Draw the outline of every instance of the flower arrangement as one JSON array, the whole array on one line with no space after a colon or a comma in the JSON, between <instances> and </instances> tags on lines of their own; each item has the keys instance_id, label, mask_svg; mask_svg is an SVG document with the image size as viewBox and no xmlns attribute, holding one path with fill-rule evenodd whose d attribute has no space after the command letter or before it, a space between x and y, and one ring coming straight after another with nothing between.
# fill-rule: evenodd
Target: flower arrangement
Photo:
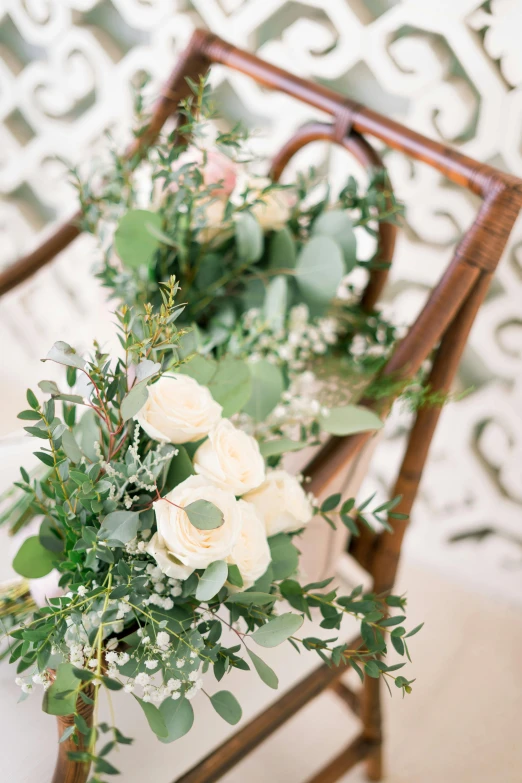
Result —
<instances>
[{"instance_id":1,"label":"flower arrangement","mask_svg":"<svg viewBox=\"0 0 522 783\"><path fill-rule=\"evenodd\" d=\"M382 170L372 171L368 191L363 193L353 177L335 198L314 170L285 185L259 175L260 162L249 149L249 134L240 126L220 132L208 85L203 78L179 109L182 124L159 139L140 162L114 152L108 165L90 178L75 173L85 227L97 236L104 259L99 276L115 297L133 307L160 301L160 285L174 275L180 284L185 305L179 321L187 330L179 345L180 357L196 352L211 361L226 355L247 360L252 389L241 415L241 426L249 432L289 436L311 444L322 433L342 436L352 431L352 404L362 396L378 399L391 384L378 376L402 331L379 310L366 311L359 302L370 271L387 264L374 253L363 261L357 240L358 231L374 240L380 221L397 222L402 212ZM137 135L144 133L148 122L140 92L137 101ZM395 392L410 393L403 382Z\"/></svg>"},{"instance_id":2,"label":"flower arrangement","mask_svg":"<svg viewBox=\"0 0 522 783\"><path fill-rule=\"evenodd\" d=\"M348 661L358 674L393 681L402 692L411 692L411 681L396 672L405 664L384 661L389 643L401 655L409 655L407 641L419 628L406 632L403 596L363 594L362 586L343 596L330 580L310 584L299 575L299 536L314 514L352 526L355 500L332 495L320 504L280 465L287 439L255 437L237 428L229 418L244 406L245 361L226 354L209 367L209 360L180 358L179 349L186 332L176 325L182 308L176 302L178 287L172 278L161 290L162 306L134 310L123 305L117 315L122 357L111 358L97 345L86 359L65 343L55 343L46 359L67 366L68 390L49 380L39 384L45 400L28 390L28 408L20 413L27 433L39 443L36 455L44 471L32 476L22 467L18 488L23 492L30 514L41 518L39 533L26 539L14 559L14 568L28 580L56 572L59 590L9 633L11 662L15 663L24 697L38 684L44 689L43 710L52 715L75 715L61 740L71 743L71 760L93 765L92 783L118 772L107 756L116 745L131 742L114 725L98 722L98 704L103 692L123 690L140 705L151 728L162 742L172 742L187 733L194 723L193 697L209 698L216 712L231 725L241 720L241 708L235 696L218 685L232 669L253 669L269 688L278 688L278 676L262 659L262 649L285 643L314 652L333 666ZM360 619L362 645L350 650L338 637L344 615ZM323 630L312 636L298 634L305 618L317 617ZM394 518L393 501L374 510L378 519ZM86 707L94 712L92 727L82 714Z\"/></svg>"}]
</instances>

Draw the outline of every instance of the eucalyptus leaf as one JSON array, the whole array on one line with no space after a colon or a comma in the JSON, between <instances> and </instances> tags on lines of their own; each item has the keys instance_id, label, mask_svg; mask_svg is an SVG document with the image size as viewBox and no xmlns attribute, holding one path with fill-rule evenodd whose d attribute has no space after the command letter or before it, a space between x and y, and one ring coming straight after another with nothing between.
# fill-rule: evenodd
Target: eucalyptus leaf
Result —
<instances>
[{"instance_id":1,"label":"eucalyptus leaf","mask_svg":"<svg viewBox=\"0 0 522 783\"><path fill-rule=\"evenodd\" d=\"M258 221L250 212L244 211L236 214L235 219L235 231L237 248L239 257L243 262L252 263L260 259L263 252L264 239L262 229Z\"/></svg>"},{"instance_id":2,"label":"eucalyptus leaf","mask_svg":"<svg viewBox=\"0 0 522 783\"><path fill-rule=\"evenodd\" d=\"M279 330L283 328L288 305L289 294L288 289L288 279L283 275L278 275L271 280L267 287L265 297L263 309L264 318L273 330Z\"/></svg>"},{"instance_id":3,"label":"eucalyptus leaf","mask_svg":"<svg viewBox=\"0 0 522 783\"><path fill-rule=\"evenodd\" d=\"M99 458L95 449L95 443L99 443L99 436L98 419L95 411L88 409L82 416L73 431L75 438L84 454L93 462L97 462Z\"/></svg>"},{"instance_id":4,"label":"eucalyptus leaf","mask_svg":"<svg viewBox=\"0 0 522 783\"><path fill-rule=\"evenodd\" d=\"M276 673L257 655L249 649L247 649L248 654L261 680L268 686L273 689L277 689L279 682Z\"/></svg>"},{"instance_id":5,"label":"eucalyptus leaf","mask_svg":"<svg viewBox=\"0 0 522 783\"><path fill-rule=\"evenodd\" d=\"M142 382L134 386L123 399L121 405L121 413L123 421L126 421L134 417L146 403L148 398L148 390L146 385Z\"/></svg>"},{"instance_id":6,"label":"eucalyptus leaf","mask_svg":"<svg viewBox=\"0 0 522 783\"><path fill-rule=\"evenodd\" d=\"M314 222L312 228L312 236L320 235L329 237L335 240L341 248L343 253L346 273L350 272L354 267L356 263L356 239L354 231L353 223L350 216L346 210L338 209L323 211Z\"/></svg>"},{"instance_id":7,"label":"eucalyptus leaf","mask_svg":"<svg viewBox=\"0 0 522 783\"><path fill-rule=\"evenodd\" d=\"M140 516L138 512L133 512L129 510L123 511L115 511L108 514L103 520L102 524L98 533L98 537L102 540L106 540L117 541L122 544L128 543L136 537L139 527Z\"/></svg>"},{"instance_id":8,"label":"eucalyptus leaf","mask_svg":"<svg viewBox=\"0 0 522 783\"><path fill-rule=\"evenodd\" d=\"M85 367L86 362L76 353L75 349L65 342L61 341L57 341L52 347L43 361L51 360L64 365L81 369Z\"/></svg>"},{"instance_id":9,"label":"eucalyptus leaf","mask_svg":"<svg viewBox=\"0 0 522 783\"><path fill-rule=\"evenodd\" d=\"M294 269L296 262L296 247L295 242L288 228L285 227L275 232L271 238L269 245L269 251L268 255L270 268L279 270L286 269Z\"/></svg>"},{"instance_id":10,"label":"eucalyptus leaf","mask_svg":"<svg viewBox=\"0 0 522 783\"><path fill-rule=\"evenodd\" d=\"M257 629L251 636L254 641L261 646L268 648L277 646L286 640L296 632L302 625L304 620L302 616L292 613L285 613L270 620L264 625Z\"/></svg>"},{"instance_id":11,"label":"eucalyptus leaf","mask_svg":"<svg viewBox=\"0 0 522 783\"><path fill-rule=\"evenodd\" d=\"M164 721L167 731L167 737L159 737L162 742L169 743L174 741L182 737L189 732L192 727L194 720L194 712L191 703L186 698L182 697L177 700L170 698L165 699L160 706L159 710Z\"/></svg>"},{"instance_id":12,"label":"eucalyptus leaf","mask_svg":"<svg viewBox=\"0 0 522 783\"><path fill-rule=\"evenodd\" d=\"M345 273L345 268L343 256L340 246L332 238L325 236L313 236L300 252L296 265L295 276L298 287L305 301L308 305L313 315L321 314L335 297L339 284Z\"/></svg>"},{"instance_id":13,"label":"eucalyptus leaf","mask_svg":"<svg viewBox=\"0 0 522 783\"><path fill-rule=\"evenodd\" d=\"M215 373L208 384L209 390L214 398L223 408L222 416L228 418L238 411L242 410L251 397L252 391L252 377L247 363L240 359L228 355L219 361Z\"/></svg>"},{"instance_id":14,"label":"eucalyptus leaf","mask_svg":"<svg viewBox=\"0 0 522 783\"><path fill-rule=\"evenodd\" d=\"M217 367L217 362L210 358L206 358L198 354L197 354L179 368L178 372L193 378L202 385L207 386L215 374Z\"/></svg>"},{"instance_id":15,"label":"eucalyptus leaf","mask_svg":"<svg viewBox=\"0 0 522 783\"><path fill-rule=\"evenodd\" d=\"M31 536L23 542L14 559L12 565L14 570L20 575L29 579L36 579L47 575L52 571L58 558L56 553L50 551L42 545L39 536Z\"/></svg>"},{"instance_id":16,"label":"eucalyptus leaf","mask_svg":"<svg viewBox=\"0 0 522 783\"><path fill-rule=\"evenodd\" d=\"M203 386L208 386L208 385L215 374L217 369L217 362L207 357L196 354L184 364L182 364L178 371L182 375L188 375Z\"/></svg>"},{"instance_id":17,"label":"eucalyptus leaf","mask_svg":"<svg viewBox=\"0 0 522 783\"><path fill-rule=\"evenodd\" d=\"M125 266L136 269L143 266L148 267L153 259L154 255L160 244L160 240L152 232L162 230L162 219L159 214L146 210L129 210L120 220L114 236L114 245L117 254Z\"/></svg>"},{"instance_id":18,"label":"eucalyptus leaf","mask_svg":"<svg viewBox=\"0 0 522 783\"><path fill-rule=\"evenodd\" d=\"M148 359L144 359L140 361L136 368L136 381L140 382L149 378L158 373L161 369L161 364L158 362L154 362Z\"/></svg>"},{"instance_id":19,"label":"eucalyptus leaf","mask_svg":"<svg viewBox=\"0 0 522 783\"><path fill-rule=\"evenodd\" d=\"M271 555L271 563L273 571L273 578L276 580L285 579L295 573L297 569L299 560L299 553L297 549L293 544L291 539L286 533L280 533L268 539Z\"/></svg>"},{"instance_id":20,"label":"eucalyptus leaf","mask_svg":"<svg viewBox=\"0 0 522 783\"><path fill-rule=\"evenodd\" d=\"M307 446L307 442L295 441L285 437L271 440L259 444L261 453L265 459L269 457L291 452L301 450Z\"/></svg>"},{"instance_id":21,"label":"eucalyptus leaf","mask_svg":"<svg viewBox=\"0 0 522 783\"><path fill-rule=\"evenodd\" d=\"M345 406L330 408L327 415L321 413L317 419L322 430L330 434L341 436L349 435L354 433L382 429L383 423L379 417L373 412L362 406L350 405Z\"/></svg>"},{"instance_id":22,"label":"eucalyptus leaf","mask_svg":"<svg viewBox=\"0 0 522 783\"><path fill-rule=\"evenodd\" d=\"M201 530L212 530L221 527L224 522L223 513L219 508L209 501L202 499L198 499L183 508L193 526Z\"/></svg>"},{"instance_id":23,"label":"eucalyptus leaf","mask_svg":"<svg viewBox=\"0 0 522 783\"><path fill-rule=\"evenodd\" d=\"M276 601L276 596L261 592L256 592L254 591L250 592L245 592L233 593L226 599L227 603L231 603L243 605L252 605L261 606Z\"/></svg>"},{"instance_id":24,"label":"eucalyptus leaf","mask_svg":"<svg viewBox=\"0 0 522 783\"><path fill-rule=\"evenodd\" d=\"M51 685L44 693L42 709L48 714L59 716L69 715L75 712L76 708L78 681L74 672L74 667L69 663L60 663L57 668L54 682Z\"/></svg>"},{"instance_id":25,"label":"eucalyptus leaf","mask_svg":"<svg viewBox=\"0 0 522 783\"><path fill-rule=\"evenodd\" d=\"M74 463L79 463L82 458L82 453L73 434L69 429L65 429L62 435L62 448L68 458Z\"/></svg>"},{"instance_id":26,"label":"eucalyptus leaf","mask_svg":"<svg viewBox=\"0 0 522 783\"><path fill-rule=\"evenodd\" d=\"M151 729L160 739L167 739L168 735L168 732L164 717L158 708L150 702L146 702L136 696L133 696L139 704L143 711Z\"/></svg>"},{"instance_id":27,"label":"eucalyptus leaf","mask_svg":"<svg viewBox=\"0 0 522 783\"><path fill-rule=\"evenodd\" d=\"M178 454L173 456L169 465L163 489L163 494L167 493L184 481L185 479L194 474L193 464L186 450L183 446L177 446Z\"/></svg>"},{"instance_id":28,"label":"eucalyptus leaf","mask_svg":"<svg viewBox=\"0 0 522 783\"><path fill-rule=\"evenodd\" d=\"M236 698L228 691L221 691L210 697L212 705L217 713L227 722L232 725L236 725L240 720L242 716L242 710Z\"/></svg>"},{"instance_id":29,"label":"eucalyptus leaf","mask_svg":"<svg viewBox=\"0 0 522 783\"><path fill-rule=\"evenodd\" d=\"M196 599L200 601L209 601L217 594L226 581L228 574L228 568L225 561L219 560L210 564L206 569L199 581L196 591Z\"/></svg>"},{"instance_id":30,"label":"eucalyptus leaf","mask_svg":"<svg viewBox=\"0 0 522 783\"><path fill-rule=\"evenodd\" d=\"M252 393L248 403L244 406L243 411L251 416L257 421L264 421L280 400L285 387L282 372L276 365L272 364L264 359L254 362L248 364L252 379Z\"/></svg>"}]
</instances>

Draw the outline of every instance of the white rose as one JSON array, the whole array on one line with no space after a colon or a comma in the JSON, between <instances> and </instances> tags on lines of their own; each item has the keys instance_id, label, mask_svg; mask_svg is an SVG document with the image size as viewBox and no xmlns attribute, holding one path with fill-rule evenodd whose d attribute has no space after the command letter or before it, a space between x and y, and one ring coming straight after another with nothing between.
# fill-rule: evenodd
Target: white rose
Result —
<instances>
[{"instance_id":1,"label":"white rose","mask_svg":"<svg viewBox=\"0 0 522 783\"><path fill-rule=\"evenodd\" d=\"M213 398L208 389L189 376L176 373L167 376L163 376L155 383L148 387L148 399L135 418L147 434L156 441L180 444L197 441L205 437L220 419L222 408Z\"/></svg>"},{"instance_id":2,"label":"white rose","mask_svg":"<svg viewBox=\"0 0 522 783\"><path fill-rule=\"evenodd\" d=\"M248 589L265 573L271 561L271 555L264 524L253 505L241 499L238 503L241 515L241 528L239 538L228 560L229 563L237 565L243 580L242 590Z\"/></svg>"},{"instance_id":3,"label":"white rose","mask_svg":"<svg viewBox=\"0 0 522 783\"><path fill-rule=\"evenodd\" d=\"M164 539L158 531L153 536L147 546L146 551L152 556L163 573L169 577L177 579L184 580L190 576L194 569L183 564L174 556L168 550Z\"/></svg>"},{"instance_id":4,"label":"white rose","mask_svg":"<svg viewBox=\"0 0 522 783\"><path fill-rule=\"evenodd\" d=\"M265 480L265 465L257 442L253 437L238 429L228 419L222 419L211 431L208 438L196 451L193 462L196 473L201 475L217 486L231 491L236 495L241 495L257 487Z\"/></svg>"},{"instance_id":5,"label":"white rose","mask_svg":"<svg viewBox=\"0 0 522 783\"><path fill-rule=\"evenodd\" d=\"M245 495L244 499L254 505L259 515L263 519L268 537L284 532L296 530L307 524L313 516L313 508L302 487L295 477L283 470L275 470L268 473L265 481L262 485Z\"/></svg>"},{"instance_id":6,"label":"white rose","mask_svg":"<svg viewBox=\"0 0 522 783\"><path fill-rule=\"evenodd\" d=\"M158 532L149 546L149 552L156 560L160 568L164 569L165 560L163 555L168 554L170 563L173 557L189 570L182 577L174 573L175 578L184 578L195 569L205 568L215 560L225 560L230 556L239 537L241 526L241 515L238 503L232 492L218 488L200 476L191 476L176 487L163 499L156 501L153 505L155 512ZM210 530L200 530L192 524L183 508L200 499L209 501L219 508L223 514L224 522L220 527Z\"/></svg>"}]
</instances>

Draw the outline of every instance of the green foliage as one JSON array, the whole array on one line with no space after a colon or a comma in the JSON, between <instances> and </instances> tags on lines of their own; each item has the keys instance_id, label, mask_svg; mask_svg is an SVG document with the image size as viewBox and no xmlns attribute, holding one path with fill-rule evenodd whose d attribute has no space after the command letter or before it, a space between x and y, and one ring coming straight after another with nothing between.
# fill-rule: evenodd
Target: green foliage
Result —
<instances>
[{"instance_id":1,"label":"green foliage","mask_svg":"<svg viewBox=\"0 0 522 783\"><path fill-rule=\"evenodd\" d=\"M24 541L17 553L13 561L13 568L17 573L26 578L32 579L42 577L48 574L53 568L57 560L56 553L44 547L41 542L39 536L31 536Z\"/></svg>"},{"instance_id":2,"label":"green foliage","mask_svg":"<svg viewBox=\"0 0 522 783\"><path fill-rule=\"evenodd\" d=\"M323 430L333 435L344 436L360 432L371 430L376 430L382 428L383 424L380 418L373 412L361 406L350 405L329 409L326 415L322 413L319 417L319 421Z\"/></svg>"},{"instance_id":3,"label":"green foliage","mask_svg":"<svg viewBox=\"0 0 522 783\"><path fill-rule=\"evenodd\" d=\"M228 691L221 691L210 697L212 705L218 714L227 722L232 725L236 725L240 720L242 716L242 711L240 706L233 694Z\"/></svg>"},{"instance_id":4,"label":"green foliage","mask_svg":"<svg viewBox=\"0 0 522 783\"><path fill-rule=\"evenodd\" d=\"M280 369L276 366L264 360L260 360L249 365L250 372L252 377L252 393L248 402L243 408L244 412L250 415L258 422L263 421L268 416L278 403L284 390L284 380Z\"/></svg>"},{"instance_id":5,"label":"green foliage","mask_svg":"<svg viewBox=\"0 0 522 783\"><path fill-rule=\"evenodd\" d=\"M194 712L191 703L185 698L181 698L176 701L169 699L165 699L160 706L159 710L165 724L168 733L165 737L159 736L160 740L165 743L173 742L182 737L189 732L193 725L194 721Z\"/></svg>"},{"instance_id":6,"label":"green foliage","mask_svg":"<svg viewBox=\"0 0 522 783\"><path fill-rule=\"evenodd\" d=\"M314 314L322 314L335 296L340 282L345 272L344 260L340 246L329 236L319 235L311 238L301 251L297 260L295 271L296 280L300 291L306 303Z\"/></svg>"},{"instance_id":7,"label":"green foliage","mask_svg":"<svg viewBox=\"0 0 522 783\"><path fill-rule=\"evenodd\" d=\"M160 243L158 235L162 227L162 220L160 215L151 211L135 209L125 213L119 221L114 238L115 250L123 264L131 268L138 268L142 265L147 266L151 263Z\"/></svg>"},{"instance_id":8,"label":"green foliage","mask_svg":"<svg viewBox=\"0 0 522 783\"><path fill-rule=\"evenodd\" d=\"M228 569L227 564L223 561L215 561L208 566L200 578L195 594L197 599L201 601L209 601L216 595L223 586L228 576Z\"/></svg>"},{"instance_id":9,"label":"green foliage","mask_svg":"<svg viewBox=\"0 0 522 783\"><path fill-rule=\"evenodd\" d=\"M197 500L183 508L193 526L201 530L210 530L215 529L223 525L224 519L222 512L212 502L205 500Z\"/></svg>"},{"instance_id":10,"label":"green foliage","mask_svg":"<svg viewBox=\"0 0 522 783\"><path fill-rule=\"evenodd\" d=\"M252 639L259 645L267 648L271 648L277 646L292 636L300 628L303 623L303 617L292 613L285 613L270 620L252 634Z\"/></svg>"}]
</instances>

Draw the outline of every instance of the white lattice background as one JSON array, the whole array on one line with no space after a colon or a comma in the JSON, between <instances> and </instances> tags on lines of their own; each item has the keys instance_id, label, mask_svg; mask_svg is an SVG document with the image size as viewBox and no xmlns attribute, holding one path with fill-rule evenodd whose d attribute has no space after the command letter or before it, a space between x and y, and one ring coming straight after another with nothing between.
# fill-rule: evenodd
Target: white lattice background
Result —
<instances>
[{"instance_id":1,"label":"white lattice background","mask_svg":"<svg viewBox=\"0 0 522 783\"><path fill-rule=\"evenodd\" d=\"M164 80L195 26L206 26L225 38L303 76L319 80L428 135L451 143L467 154L522 175L522 0L298 0L7 0L0 0L0 265L6 265L41 239L53 222L73 211L73 193L66 183L66 165L88 158L102 143L104 131L117 132L128 125L131 109L129 82L137 72L148 71L157 84ZM461 371L460 386L475 391L446 409L432 452L408 545L415 555L511 600L522 599L522 223L508 248L489 299L478 318ZM89 273L94 257L92 244L83 238L51 267L1 302L0 341L2 348L2 433L14 430L26 385L42 375L38 359L53 340L64 337L80 347L110 334L108 308ZM402 317L414 314L449 259L457 235L471 223L477 204L428 168L410 164L394 153L387 158L397 193L406 202L408 227L399 244L389 297ZM241 117L264 132L257 142L260 151L273 151L314 112L279 95L266 92L242 76L216 69L213 78L219 100L228 117ZM369 485L385 486L400 451L404 416L396 416L389 426L389 437L379 455ZM337 152L311 149L306 158L328 166L333 180L341 181L349 163ZM449 544L450 537L479 529L483 536Z\"/></svg>"}]
</instances>

